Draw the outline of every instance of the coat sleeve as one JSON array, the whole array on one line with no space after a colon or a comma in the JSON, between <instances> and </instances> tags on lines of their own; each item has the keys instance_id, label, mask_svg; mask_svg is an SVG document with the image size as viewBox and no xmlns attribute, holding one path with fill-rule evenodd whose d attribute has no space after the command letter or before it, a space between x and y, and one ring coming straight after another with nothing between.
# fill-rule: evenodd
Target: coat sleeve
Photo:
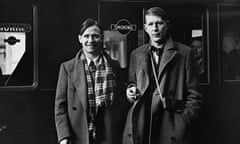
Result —
<instances>
[{"instance_id":1,"label":"coat sleeve","mask_svg":"<svg viewBox=\"0 0 240 144\"><path fill-rule=\"evenodd\" d=\"M186 69L186 79L187 93L185 106L184 113L186 117L188 123L191 123L192 120L199 115L201 109L202 101L202 97L200 83L200 77L197 71L197 66L196 61L194 57L194 54L191 48L188 52L187 56Z\"/></svg>"},{"instance_id":2,"label":"coat sleeve","mask_svg":"<svg viewBox=\"0 0 240 144\"><path fill-rule=\"evenodd\" d=\"M59 142L63 139L65 138L69 138L71 135L70 130L70 126L68 117L67 102L67 86L68 88L67 81L67 73L66 69L63 64L62 64L60 68L59 75L56 92L55 103L55 123L57 131L58 140Z\"/></svg>"}]
</instances>

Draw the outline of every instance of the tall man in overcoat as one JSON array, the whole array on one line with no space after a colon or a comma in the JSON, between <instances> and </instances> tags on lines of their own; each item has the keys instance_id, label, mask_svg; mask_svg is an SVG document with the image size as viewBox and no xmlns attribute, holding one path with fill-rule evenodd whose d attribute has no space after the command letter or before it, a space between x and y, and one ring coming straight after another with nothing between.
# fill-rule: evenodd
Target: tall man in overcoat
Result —
<instances>
[{"instance_id":1,"label":"tall man in overcoat","mask_svg":"<svg viewBox=\"0 0 240 144\"><path fill-rule=\"evenodd\" d=\"M103 51L102 43L103 37L103 32L99 24L93 19L90 18L85 20L81 26L80 32L78 37L82 47L74 58L61 64L56 92L55 107L55 119L58 141L61 144L117 144L121 143L122 129L123 131L124 106L123 104L126 98L122 93L120 89L122 88L120 74L120 64L115 60L111 59L111 57Z\"/></svg>"},{"instance_id":2,"label":"tall man in overcoat","mask_svg":"<svg viewBox=\"0 0 240 144\"><path fill-rule=\"evenodd\" d=\"M129 82L127 90L127 97L132 106L128 113L128 115L123 136L123 144L182 144L189 143L188 134L188 130L195 118L199 115L202 101L202 96L200 92L199 76L197 70L196 63L193 52L190 47L177 42L173 41L168 31L169 25L169 20L164 10L158 7L149 8L145 13L145 21L144 28L150 39L149 43L142 46L134 50L131 54L129 70Z\"/></svg>"}]
</instances>

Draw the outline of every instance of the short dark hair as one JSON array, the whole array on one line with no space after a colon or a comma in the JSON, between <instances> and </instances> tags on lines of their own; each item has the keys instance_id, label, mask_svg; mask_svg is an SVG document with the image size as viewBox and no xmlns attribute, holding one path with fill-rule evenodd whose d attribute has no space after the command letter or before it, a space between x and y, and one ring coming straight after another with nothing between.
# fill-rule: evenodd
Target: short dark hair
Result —
<instances>
[{"instance_id":1,"label":"short dark hair","mask_svg":"<svg viewBox=\"0 0 240 144\"><path fill-rule=\"evenodd\" d=\"M91 18L87 18L81 25L80 31L79 34L82 35L86 29L92 26L96 26L99 27L101 35L102 33L102 28L100 24L95 20Z\"/></svg>"},{"instance_id":2,"label":"short dark hair","mask_svg":"<svg viewBox=\"0 0 240 144\"><path fill-rule=\"evenodd\" d=\"M149 8L145 13L145 16L148 15L160 16L163 20L167 21L168 19L168 17L166 13L162 8L158 7L151 7L153 8Z\"/></svg>"}]
</instances>

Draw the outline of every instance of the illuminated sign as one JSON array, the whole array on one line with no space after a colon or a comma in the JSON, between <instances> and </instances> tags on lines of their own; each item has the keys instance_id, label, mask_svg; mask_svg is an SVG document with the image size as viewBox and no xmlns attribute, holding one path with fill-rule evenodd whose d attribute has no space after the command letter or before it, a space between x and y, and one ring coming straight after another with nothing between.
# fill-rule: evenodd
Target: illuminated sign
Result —
<instances>
[{"instance_id":1,"label":"illuminated sign","mask_svg":"<svg viewBox=\"0 0 240 144\"><path fill-rule=\"evenodd\" d=\"M0 23L0 66L3 75L11 75L16 68L23 56L26 51L26 41L27 33L31 31L31 25L27 24L11 23Z\"/></svg>"},{"instance_id":2,"label":"illuminated sign","mask_svg":"<svg viewBox=\"0 0 240 144\"><path fill-rule=\"evenodd\" d=\"M136 29L136 25L132 24L127 20L126 19L122 19L120 20L115 24L111 24L111 30L116 30L120 33L124 35L126 35L130 32L132 31L136 31L137 27Z\"/></svg>"},{"instance_id":3,"label":"illuminated sign","mask_svg":"<svg viewBox=\"0 0 240 144\"><path fill-rule=\"evenodd\" d=\"M31 30L31 26L28 24L21 24L7 23L0 23L0 32L30 32Z\"/></svg>"}]
</instances>

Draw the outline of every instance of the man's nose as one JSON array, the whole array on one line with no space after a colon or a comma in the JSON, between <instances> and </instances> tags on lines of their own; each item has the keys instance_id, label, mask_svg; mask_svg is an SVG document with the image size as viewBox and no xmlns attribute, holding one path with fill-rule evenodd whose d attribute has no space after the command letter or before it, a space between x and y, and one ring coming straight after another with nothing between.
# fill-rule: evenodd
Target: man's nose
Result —
<instances>
[{"instance_id":1,"label":"man's nose","mask_svg":"<svg viewBox=\"0 0 240 144\"><path fill-rule=\"evenodd\" d=\"M93 41L95 40L93 36L89 36L88 41L92 42Z\"/></svg>"},{"instance_id":2,"label":"man's nose","mask_svg":"<svg viewBox=\"0 0 240 144\"><path fill-rule=\"evenodd\" d=\"M158 30L158 25L156 24L153 25L153 30L156 31Z\"/></svg>"}]
</instances>

